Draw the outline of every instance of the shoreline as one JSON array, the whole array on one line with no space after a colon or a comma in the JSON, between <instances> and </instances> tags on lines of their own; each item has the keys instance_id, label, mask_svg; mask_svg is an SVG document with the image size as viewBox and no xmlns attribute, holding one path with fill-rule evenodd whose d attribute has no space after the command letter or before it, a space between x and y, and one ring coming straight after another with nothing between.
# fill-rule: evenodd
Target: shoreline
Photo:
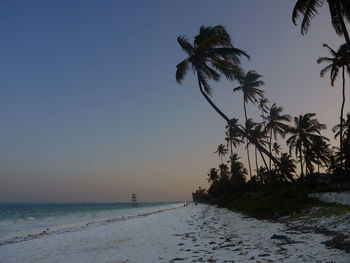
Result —
<instances>
[{"instance_id":1,"label":"shoreline","mask_svg":"<svg viewBox=\"0 0 350 263\"><path fill-rule=\"evenodd\" d=\"M341 250L326 247L324 243L330 239L326 235L289 229L288 225L250 218L226 209L200 203L198 206L181 207L147 215L100 225L74 232L43 236L39 238L17 243L0 246L1 263L28 262L97 263L138 262L260 262L350 262L350 255ZM270 239L273 234L288 236L288 240Z\"/></svg>"},{"instance_id":2,"label":"shoreline","mask_svg":"<svg viewBox=\"0 0 350 263\"><path fill-rule=\"evenodd\" d=\"M76 223L67 224L52 226L48 228L35 228L28 231L16 232L8 235L3 238L0 238L0 247L4 245L17 243L39 238L45 236L79 231L87 228L106 224L130 219L149 215L177 208L183 204L176 203L170 206L164 208L160 208L152 211L139 211L134 213L105 218L98 218L80 222Z\"/></svg>"}]
</instances>

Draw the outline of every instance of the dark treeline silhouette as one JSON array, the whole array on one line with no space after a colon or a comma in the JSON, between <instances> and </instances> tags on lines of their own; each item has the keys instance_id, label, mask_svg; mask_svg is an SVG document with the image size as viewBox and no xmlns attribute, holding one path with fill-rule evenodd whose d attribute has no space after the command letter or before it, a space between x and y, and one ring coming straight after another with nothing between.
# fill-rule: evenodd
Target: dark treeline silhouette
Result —
<instances>
[{"instance_id":1,"label":"dark treeline silhouette","mask_svg":"<svg viewBox=\"0 0 350 263\"><path fill-rule=\"evenodd\" d=\"M224 26L202 26L192 43L184 36L177 37L179 44L188 57L177 65L176 80L180 85L188 70L192 69L197 78L198 85L201 93L210 105L226 122L225 132L223 138L227 144L220 144L215 152L220 157L220 164L216 167L210 168L207 175L210 186L208 190L200 188L192 194L195 201L215 199L235 193L251 193L292 186L295 190L315 187L321 182L336 186L350 185L350 112L344 120L345 90L345 73L350 74L350 42L345 22L350 20L350 0L297 0L292 15L292 19L295 24L298 18L302 16L301 30L302 34L306 33L310 25L311 20L318 14L318 10L326 1L329 8L334 29L339 36L344 36L346 42L336 51L324 43L331 56L327 57L320 57L316 63L328 63L320 72L321 78L329 72L332 87L340 70L342 74L342 99L339 123L332 129L339 140L339 148L329 144L329 140L321 133L328 127L319 122L315 113L308 113L293 117L285 113L283 108L265 98L263 76L252 70L245 73L241 66L241 57L249 58L247 52L237 48L232 44L231 39ZM232 91L243 93L244 121L240 124L238 118L228 116L211 100L212 90L209 80L219 81L222 74L230 81L239 83ZM249 101L261 111L261 116L247 116L247 105ZM238 147L246 147L248 170L243 164L237 153ZM250 146L254 147L255 170L252 165ZM287 152L282 152L282 143L287 148Z\"/></svg>"}]
</instances>

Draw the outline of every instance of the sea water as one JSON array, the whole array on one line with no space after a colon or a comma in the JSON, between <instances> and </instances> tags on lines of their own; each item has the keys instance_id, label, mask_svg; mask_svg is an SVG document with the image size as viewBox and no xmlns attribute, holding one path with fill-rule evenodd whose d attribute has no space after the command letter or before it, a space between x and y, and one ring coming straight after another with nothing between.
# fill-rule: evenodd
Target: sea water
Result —
<instances>
[{"instance_id":1,"label":"sea water","mask_svg":"<svg viewBox=\"0 0 350 263\"><path fill-rule=\"evenodd\" d=\"M132 207L130 203L23 203L19 204L11 203L0 203L0 245L8 243L17 242L39 237L45 235L60 233L68 231L77 231L82 228L90 227L97 224L104 224L118 220L125 220L132 217L141 216L163 210L170 209L179 205L179 203L138 203L137 207Z\"/></svg>"}]
</instances>

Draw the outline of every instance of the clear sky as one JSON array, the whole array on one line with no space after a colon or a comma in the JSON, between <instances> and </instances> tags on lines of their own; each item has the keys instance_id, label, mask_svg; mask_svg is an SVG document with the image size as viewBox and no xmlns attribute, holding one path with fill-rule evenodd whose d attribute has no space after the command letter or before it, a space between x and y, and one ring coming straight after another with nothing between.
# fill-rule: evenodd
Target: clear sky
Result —
<instances>
[{"instance_id":1,"label":"clear sky","mask_svg":"<svg viewBox=\"0 0 350 263\"><path fill-rule=\"evenodd\" d=\"M337 81L335 87L331 89L329 79L318 77L322 66L316 63L317 57L328 55L321 44L325 42L336 50L343 41L333 31L326 5L312 22L309 33L303 37L290 18L295 1L268 0L212 1L208 0L148 1L41 1L0 1L0 202L129 201L131 192L136 192L142 201L172 201L189 200L193 190L199 186L205 187L208 168L218 166L219 158L213 154L218 144L224 143L224 123L209 106L201 95L191 72L180 87L175 80L175 66L185 57L176 40L178 34L192 37L197 34L201 25L225 25L235 46L248 52L252 60L242 62L245 70L253 69L264 76L266 97L285 108L285 112L294 116L302 113L315 112L321 122L326 123L329 129L338 122L341 96L341 82ZM231 93L237 83L222 82L213 84L215 102L231 117L243 119L242 95ZM248 115L257 119L256 106L248 105ZM329 130L325 135L333 137ZM350 110L348 103L345 112ZM245 156L241 149L237 151Z\"/></svg>"}]
</instances>

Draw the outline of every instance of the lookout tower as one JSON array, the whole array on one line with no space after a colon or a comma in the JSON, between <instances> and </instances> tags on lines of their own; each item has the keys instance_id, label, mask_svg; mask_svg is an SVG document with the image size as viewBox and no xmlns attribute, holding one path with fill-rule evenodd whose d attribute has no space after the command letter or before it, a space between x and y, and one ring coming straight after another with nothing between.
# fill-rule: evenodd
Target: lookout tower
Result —
<instances>
[{"instance_id":1,"label":"lookout tower","mask_svg":"<svg viewBox=\"0 0 350 263\"><path fill-rule=\"evenodd\" d=\"M131 199L132 203L132 207L136 207L137 205L137 199L136 194L132 193Z\"/></svg>"}]
</instances>

